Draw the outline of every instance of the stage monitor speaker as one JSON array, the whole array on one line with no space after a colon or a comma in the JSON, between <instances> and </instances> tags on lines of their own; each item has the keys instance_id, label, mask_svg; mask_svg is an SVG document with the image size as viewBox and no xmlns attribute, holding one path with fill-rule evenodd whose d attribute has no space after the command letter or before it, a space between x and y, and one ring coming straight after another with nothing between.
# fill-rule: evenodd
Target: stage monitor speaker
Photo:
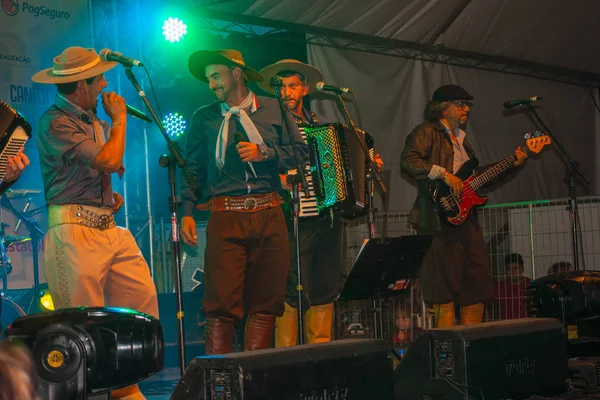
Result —
<instances>
[{"instance_id":1,"label":"stage monitor speaker","mask_svg":"<svg viewBox=\"0 0 600 400\"><path fill-rule=\"evenodd\" d=\"M422 333L411 345L396 370L394 380L397 400L438 399L514 399L527 398L534 394L548 396L564 393L567 389L568 375L567 339L560 321L553 319L518 319L434 329Z\"/></svg>"},{"instance_id":2,"label":"stage monitor speaker","mask_svg":"<svg viewBox=\"0 0 600 400\"><path fill-rule=\"evenodd\" d=\"M596 389L600 388L600 358L596 357L579 357L577 358L569 359L568 363L569 369L569 380L572 387L583 389Z\"/></svg>"},{"instance_id":3,"label":"stage monitor speaker","mask_svg":"<svg viewBox=\"0 0 600 400\"><path fill-rule=\"evenodd\" d=\"M391 345L383 340L369 339L348 339L326 343L228 354L196 358L190 363L172 395L171 400L209 400L213 399L232 400L243 399L262 400L301 400L326 399L365 400L363 399L393 400L394 392L393 387Z\"/></svg>"}]
</instances>

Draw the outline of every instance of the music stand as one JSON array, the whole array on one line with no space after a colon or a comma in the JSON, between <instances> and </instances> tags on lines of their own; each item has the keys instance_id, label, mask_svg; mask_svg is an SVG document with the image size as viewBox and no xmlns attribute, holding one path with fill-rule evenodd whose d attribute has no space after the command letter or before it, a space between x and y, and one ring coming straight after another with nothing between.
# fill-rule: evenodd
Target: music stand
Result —
<instances>
[{"instance_id":1,"label":"music stand","mask_svg":"<svg viewBox=\"0 0 600 400\"><path fill-rule=\"evenodd\" d=\"M415 276L425 255L429 248L432 240L432 235L411 235L411 236L365 239L357 257L340 293L337 300L360 300L371 299L373 303L373 318L375 333L375 338L383 338L382 298L393 297L404 293L409 287L411 278Z\"/></svg>"}]
</instances>

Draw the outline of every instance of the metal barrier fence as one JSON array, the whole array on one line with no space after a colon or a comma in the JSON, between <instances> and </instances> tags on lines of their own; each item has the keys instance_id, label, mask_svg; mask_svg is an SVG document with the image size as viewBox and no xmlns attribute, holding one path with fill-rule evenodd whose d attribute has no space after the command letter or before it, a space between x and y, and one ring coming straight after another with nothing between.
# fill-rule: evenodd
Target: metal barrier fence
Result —
<instances>
[{"instance_id":1,"label":"metal barrier fence","mask_svg":"<svg viewBox=\"0 0 600 400\"><path fill-rule=\"evenodd\" d=\"M489 205L478 209L477 215L482 226L491 264L494 281L494 301L486 308L485 320L493 320L525 317L525 303L524 290L530 280L544 276L570 267L573 259L571 225L568 200L556 200ZM418 288L418 281L413 281L411 289L396 297L385 300L382 308L385 338L401 345L407 343L415 332L429 326L430 316L424 309ZM578 203L580 227L580 269L600 270L600 197L580 198ZM335 329L337 337L360 336L373 336L374 331L373 316L374 309L371 300L340 302L337 306ZM171 275L169 238L170 224L156 224L156 238L155 263L158 267L155 279L159 292L173 292L173 280ZM184 248L184 259L182 263L183 290L187 292L194 290L201 282L204 265L205 223L198 223L199 244L196 249ZM368 237L367 221L366 217L345 222L342 251L345 273L349 273L363 243ZM409 211L395 211L376 214L376 237L388 237L413 235L408 223ZM523 260L523 268L506 267L505 256L514 253L520 254Z\"/></svg>"},{"instance_id":2,"label":"metal barrier fence","mask_svg":"<svg viewBox=\"0 0 600 400\"><path fill-rule=\"evenodd\" d=\"M572 268L573 252L572 247L571 218L569 210L569 199L563 200L526 202L490 205L480 208L477 212L478 219L482 227L491 265L494 282L494 301L489 304L484 317L486 321L525 317L525 289L530 280ZM384 317L384 337L401 345L410 339L410 333L428 326L429 314L423 311L418 289L413 286L413 303L411 307L409 291L387 301L382 310ZM579 198L579 264L581 270L600 270L600 197ZM340 337L355 335L373 336L373 307L370 300L339 303L335 330ZM343 255L347 274L351 269L359 250L368 234L367 222L364 218L346 222ZM413 234L407 220L409 211L396 211L378 214L376 218L376 237L385 237L409 235ZM508 255L518 253L523 261L522 267L511 265L515 258Z\"/></svg>"}]
</instances>

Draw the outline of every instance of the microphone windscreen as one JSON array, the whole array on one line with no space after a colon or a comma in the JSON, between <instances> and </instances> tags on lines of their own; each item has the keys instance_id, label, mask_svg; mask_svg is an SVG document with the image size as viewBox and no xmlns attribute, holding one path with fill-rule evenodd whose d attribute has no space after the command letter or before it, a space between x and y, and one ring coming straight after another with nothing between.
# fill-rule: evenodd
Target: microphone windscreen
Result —
<instances>
[{"instance_id":1,"label":"microphone windscreen","mask_svg":"<svg viewBox=\"0 0 600 400\"><path fill-rule=\"evenodd\" d=\"M236 143L237 143L241 142L245 140L243 135L239 132L235 132L237 133L234 133L234 139Z\"/></svg>"},{"instance_id":2,"label":"microphone windscreen","mask_svg":"<svg viewBox=\"0 0 600 400\"><path fill-rule=\"evenodd\" d=\"M109 53L111 53L111 50L107 48L105 48L101 50L100 49L99 56L102 61L109 61L107 58Z\"/></svg>"}]
</instances>

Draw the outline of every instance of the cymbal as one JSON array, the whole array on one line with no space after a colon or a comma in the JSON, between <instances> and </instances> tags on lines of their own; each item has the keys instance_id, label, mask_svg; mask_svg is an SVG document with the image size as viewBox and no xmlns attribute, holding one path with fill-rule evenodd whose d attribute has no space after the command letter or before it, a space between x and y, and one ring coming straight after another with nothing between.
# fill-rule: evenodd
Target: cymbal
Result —
<instances>
[{"instance_id":1,"label":"cymbal","mask_svg":"<svg viewBox=\"0 0 600 400\"><path fill-rule=\"evenodd\" d=\"M9 198L22 197L26 197L35 194L40 194L42 190L34 189L8 189L3 195Z\"/></svg>"},{"instance_id":2,"label":"cymbal","mask_svg":"<svg viewBox=\"0 0 600 400\"><path fill-rule=\"evenodd\" d=\"M13 244L14 243L18 243L30 241L32 239L28 236L15 236L7 234L2 237L3 244L7 247Z\"/></svg>"}]
</instances>

